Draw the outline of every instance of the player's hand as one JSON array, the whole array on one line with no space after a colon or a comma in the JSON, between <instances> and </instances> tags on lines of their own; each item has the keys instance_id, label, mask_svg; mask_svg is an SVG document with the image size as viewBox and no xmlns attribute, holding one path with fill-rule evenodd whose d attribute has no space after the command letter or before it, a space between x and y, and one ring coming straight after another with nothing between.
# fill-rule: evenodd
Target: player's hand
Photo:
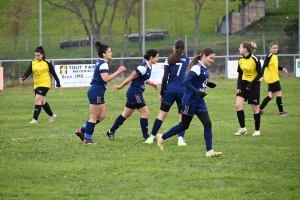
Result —
<instances>
[{"instance_id":1,"label":"player's hand","mask_svg":"<svg viewBox=\"0 0 300 200\"><path fill-rule=\"evenodd\" d=\"M264 77L262 77L257 81L262 82L264 79Z\"/></svg>"},{"instance_id":2,"label":"player's hand","mask_svg":"<svg viewBox=\"0 0 300 200\"><path fill-rule=\"evenodd\" d=\"M118 91L119 90L123 88L119 85L115 85L114 83L114 89L115 87Z\"/></svg>"},{"instance_id":3,"label":"player's hand","mask_svg":"<svg viewBox=\"0 0 300 200\"><path fill-rule=\"evenodd\" d=\"M22 85L24 83L24 79L26 78L19 78L19 81Z\"/></svg>"},{"instance_id":4,"label":"player's hand","mask_svg":"<svg viewBox=\"0 0 300 200\"><path fill-rule=\"evenodd\" d=\"M207 82L207 87L214 88L217 86L215 83L211 82Z\"/></svg>"},{"instance_id":5,"label":"player's hand","mask_svg":"<svg viewBox=\"0 0 300 200\"><path fill-rule=\"evenodd\" d=\"M236 92L237 93L241 93L241 89L237 89Z\"/></svg>"},{"instance_id":6,"label":"player's hand","mask_svg":"<svg viewBox=\"0 0 300 200\"><path fill-rule=\"evenodd\" d=\"M207 94L204 92L198 92L198 96L201 96L199 97L204 98Z\"/></svg>"},{"instance_id":7,"label":"player's hand","mask_svg":"<svg viewBox=\"0 0 300 200\"><path fill-rule=\"evenodd\" d=\"M163 100L163 97L160 95L159 94L158 100L161 101Z\"/></svg>"},{"instance_id":8,"label":"player's hand","mask_svg":"<svg viewBox=\"0 0 300 200\"><path fill-rule=\"evenodd\" d=\"M126 67L124 66L120 66L118 69L119 72L122 72L126 70Z\"/></svg>"},{"instance_id":9,"label":"player's hand","mask_svg":"<svg viewBox=\"0 0 300 200\"><path fill-rule=\"evenodd\" d=\"M160 87L156 84L154 84L153 86L157 91L159 88Z\"/></svg>"},{"instance_id":10,"label":"player's hand","mask_svg":"<svg viewBox=\"0 0 300 200\"><path fill-rule=\"evenodd\" d=\"M286 73L288 73L288 70L285 68L283 68L282 71Z\"/></svg>"}]
</instances>

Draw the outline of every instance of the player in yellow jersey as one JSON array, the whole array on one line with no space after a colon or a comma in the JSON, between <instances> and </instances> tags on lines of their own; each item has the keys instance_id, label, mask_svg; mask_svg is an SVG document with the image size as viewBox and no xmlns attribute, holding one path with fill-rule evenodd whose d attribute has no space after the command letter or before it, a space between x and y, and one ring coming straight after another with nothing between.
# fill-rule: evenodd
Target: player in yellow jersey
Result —
<instances>
[{"instance_id":1,"label":"player in yellow jersey","mask_svg":"<svg viewBox=\"0 0 300 200\"><path fill-rule=\"evenodd\" d=\"M30 64L27 71L25 73L21 78L19 78L20 83L23 83L26 78L28 78L31 73L33 74L34 89L35 95L35 107L32 121L28 122L32 124L37 123L38 117L40 113L42 107L49 116L49 121L52 122L56 117L56 116L52 111L49 105L46 101L46 95L51 86L51 81L50 74L54 77L57 84L56 87L57 87L61 90L62 88L60 84L60 82L52 64L49 60L46 59L44 49L40 46L36 48L35 53L35 58Z\"/></svg>"},{"instance_id":2,"label":"player in yellow jersey","mask_svg":"<svg viewBox=\"0 0 300 200\"><path fill-rule=\"evenodd\" d=\"M279 115L284 116L288 113L283 110L282 97L282 93L280 84L278 71L281 70L286 73L288 73L287 69L283 67L280 67L278 61L278 56L276 55L278 51L278 43L276 42L271 42L270 45L270 52L265 59L263 67L262 72L263 73L265 82L268 83L268 95L263 101L259 108L259 112L263 115L263 110L271 99L273 99L275 93L276 95L276 101L278 108L279 112Z\"/></svg>"},{"instance_id":3,"label":"player in yellow jersey","mask_svg":"<svg viewBox=\"0 0 300 200\"><path fill-rule=\"evenodd\" d=\"M258 108L260 97L260 83L262 75L261 70L261 66L260 62L257 58L253 53L257 48L255 42L251 42L245 41L240 44L239 52L242 56L238 59L238 79L237 84L236 105L237 115L240 126L239 130L233 134L237 136L247 134L247 130L245 124L245 116L243 108L244 101L248 101L248 104L251 104L254 116L255 130L252 136L260 136L260 119L259 106Z\"/></svg>"}]
</instances>

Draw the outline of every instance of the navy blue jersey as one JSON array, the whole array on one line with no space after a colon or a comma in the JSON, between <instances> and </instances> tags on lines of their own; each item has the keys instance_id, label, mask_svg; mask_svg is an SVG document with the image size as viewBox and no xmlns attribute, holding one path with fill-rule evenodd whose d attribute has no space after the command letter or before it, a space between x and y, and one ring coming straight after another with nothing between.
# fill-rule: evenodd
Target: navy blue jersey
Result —
<instances>
[{"instance_id":1,"label":"navy blue jersey","mask_svg":"<svg viewBox=\"0 0 300 200\"><path fill-rule=\"evenodd\" d=\"M168 59L166 59L164 67L165 70L169 70L169 76L165 91L166 92L178 92L182 93L185 91L185 87L183 84L183 82L185 78L185 73L188 66L190 62L190 59L184 55L182 55L182 58L175 64L169 65L168 63Z\"/></svg>"},{"instance_id":2,"label":"navy blue jersey","mask_svg":"<svg viewBox=\"0 0 300 200\"><path fill-rule=\"evenodd\" d=\"M104 59L99 59L99 60L95 65L94 72L92 80L90 84L92 85L94 90L96 90L101 93L104 94L106 90L107 83L101 78L101 73L108 73L109 68L108 65Z\"/></svg>"},{"instance_id":3,"label":"navy blue jersey","mask_svg":"<svg viewBox=\"0 0 300 200\"><path fill-rule=\"evenodd\" d=\"M146 61L145 61L136 68L135 71L135 72L140 76L132 80L131 84L127 91L127 94L130 95L142 94L145 89L145 86L148 79L150 78L151 74L151 69L152 71L151 65L150 67Z\"/></svg>"},{"instance_id":4,"label":"navy blue jersey","mask_svg":"<svg viewBox=\"0 0 300 200\"><path fill-rule=\"evenodd\" d=\"M184 84L186 88L186 90L183 97L182 104L185 105L198 105L204 102L205 103L203 99L198 95L199 91L201 92L205 92L206 87L209 76L208 70L207 67L202 64L203 63L198 62L196 65L192 66L192 67L184 81Z\"/></svg>"}]
</instances>

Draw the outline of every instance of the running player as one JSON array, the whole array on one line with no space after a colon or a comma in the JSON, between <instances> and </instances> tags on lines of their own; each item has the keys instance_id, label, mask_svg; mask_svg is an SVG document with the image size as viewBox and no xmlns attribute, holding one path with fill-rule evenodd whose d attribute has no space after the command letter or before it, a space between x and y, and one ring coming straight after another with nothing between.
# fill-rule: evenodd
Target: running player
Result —
<instances>
[{"instance_id":1,"label":"running player","mask_svg":"<svg viewBox=\"0 0 300 200\"><path fill-rule=\"evenodd\" d=\"M87 122L83 126L83 127L74 133L86 144L93 144L97 143L93 141L92 138L94 131L95 125L102 121L106 115L106 108L104 96L106 89L107 83L116 77L116 76L127 69L123 66L120 66L114 73L109 75L109 67L107 62L112 59L112 52L109 46L101 43L98 40L95 44L98 54L100 58L98 62L96 63L93 76L90 87L87 93L89 99L90 105L90 117Z\"/></svg>"},{"instance_id":2,"label":"running player","mask_svg":"<svg viewBox=\"0 0 300 200\"><path fill-rule=\"evenodd\" d=\"M179 123L181 120L181 116L180 112L182 105L182 99L185 89L184 84L183 86L183 81L185 77L185 72L190 62L190 60L187 56L183 55L184 47L184 42L181 40L177 40L174 44L173 49L173 53L166 59L164 67L164 74L162 79L161 90L159 97L161 104L159 113L154 123L150 137L144 142L147 144L152 144L154 140L156 135L159 130L171 107L175 101L177 105L179 117ZM178 134L178 146L186 146L186 142L184 141L184 137L185 131L183 131Z\"/></svg>"},{"instance_id":3,"label":"running player","mask_svg":"<svg viewBox=\"0 0 300 200\"><path fill-rule=\"evenodd\" d=\"M122 89L125 86L131 82L130 86L127 91L126 95L127 99L123 112L116 119L113 125L106 133L110 140L114 140L115 133L118 128L123 124L126 119L130 117L136 108L141 114L140 121L140 125L142 132L144 142L149 136L148 133L148 121L149 111L143 96L143 93L147 84L153 86L157 91L158 86L148 79L151 77L152 65L157 63L159 54L155 49L149 49L144 57L145 61L139 65L127 79L125 79L121 85L115 85L114 87L118 90Z\"/></svg>"},{"instance_id":4,"label":"running player","mask_svg":"<svg viewBox=\"0 0 300 200\"><path fill-rule=\"evenodd\" d=\"M287 69L283 67L280 67L278 61L278 56L276 55L278 51L278 43L276 42L271 42L270 45L270 52L267 56L264 61L262 72L263 72L265 82L268 83L268 95L263 101L259 108L259 112L263 115L263 110L267 105L270 100L273 99L275 93L276 95L276 101L278 108L279 112L278 114L282 116L288 115L286 114L288 113L283 110L282 97L281 84L280 86L278 70L282 70L283 72L288 73Z\"/></svg>"},{"instance_id":5,"label":"running player","mask_svg":"<svg viewBox=\"0 0 300 200\"><path fill-rule=\"evenodd\" d=\"M172 128L164 134L157 134L157 145L162 152L164 149L164 144L166 139L175 135L183 131L188 129L194 115L196 115L199 119L203 125L204 129L204 137L206 145L206 157L217 157L223 154L220 152L215 152L212 148L212 125L204 98L207 94L205 92L206 87L215 88L216 84L208 81L209 77L208 67L213 63L215 57L215 53L213 49L209 48L204 48L199 55L193 58L187 69L186 74L187 75L184 80L184 84L186 88L183 98L182 103L182 110L181 108L182 119L180 123Z\"/></svg>"}]
</instances>

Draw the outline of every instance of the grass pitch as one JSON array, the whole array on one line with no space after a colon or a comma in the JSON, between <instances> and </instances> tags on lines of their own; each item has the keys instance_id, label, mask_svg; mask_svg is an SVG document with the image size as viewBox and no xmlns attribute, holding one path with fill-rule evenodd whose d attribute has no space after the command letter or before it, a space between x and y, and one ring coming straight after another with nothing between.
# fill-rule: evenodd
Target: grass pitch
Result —
<instances>
[{"instance_id":1,"label":"grass pitch","mask_svg":"<svg viewBox=\"0 0 300 200\"><path fill-rule=\"evenodd\" d=\"M106 119L95 127L94 140L99 143L95 145L84 145L74 133L89 117L89 107L86 93L88 88L66 88L61 91L51 89L47 95L47 100L57 117L54 122L49 123L47 114L42 110L37 124L29 124L34 107L34 95L32 87L24 86L4 89L0 94L0 162L0 199L164 199L300 199L299 167L300 163L300 136L298 127L300 122L299 91L299 79L285 77L281 79L283 94L284 110L288 112L288 117L279 117L275 100L273 99L264 110L261 120L261 137L251 137L254 130L253 116L250 105L244 105L248 135L238 137L232 135L239 128L235 108L235 81L213 80L218 86L214 89L207 88L206 101L213 126L213 148L217 151L223 151L223 156L216 158L205 159L205 148L202 123L195 117L186 133L187 147L178 147L176 136L167 140L164 152L160 152L156 144L146 145L142 143L142 136L139 124L139 114L137 110L118 130L114 141L110 141L105 134L116 118L123 110L126 100L125 95L127 87L119 91L113 89L113 84L122 81L118 80L109 83L106 95L107 109ZM149 124L149 134L160 107L158 99L159 92L148 86L143 93L150 111ZM175 105L165 120L159 132L164 133L178 121ZM267 84L263 82L261 90L261 102L267 95Z\"/></svg>"}]
</instances>

